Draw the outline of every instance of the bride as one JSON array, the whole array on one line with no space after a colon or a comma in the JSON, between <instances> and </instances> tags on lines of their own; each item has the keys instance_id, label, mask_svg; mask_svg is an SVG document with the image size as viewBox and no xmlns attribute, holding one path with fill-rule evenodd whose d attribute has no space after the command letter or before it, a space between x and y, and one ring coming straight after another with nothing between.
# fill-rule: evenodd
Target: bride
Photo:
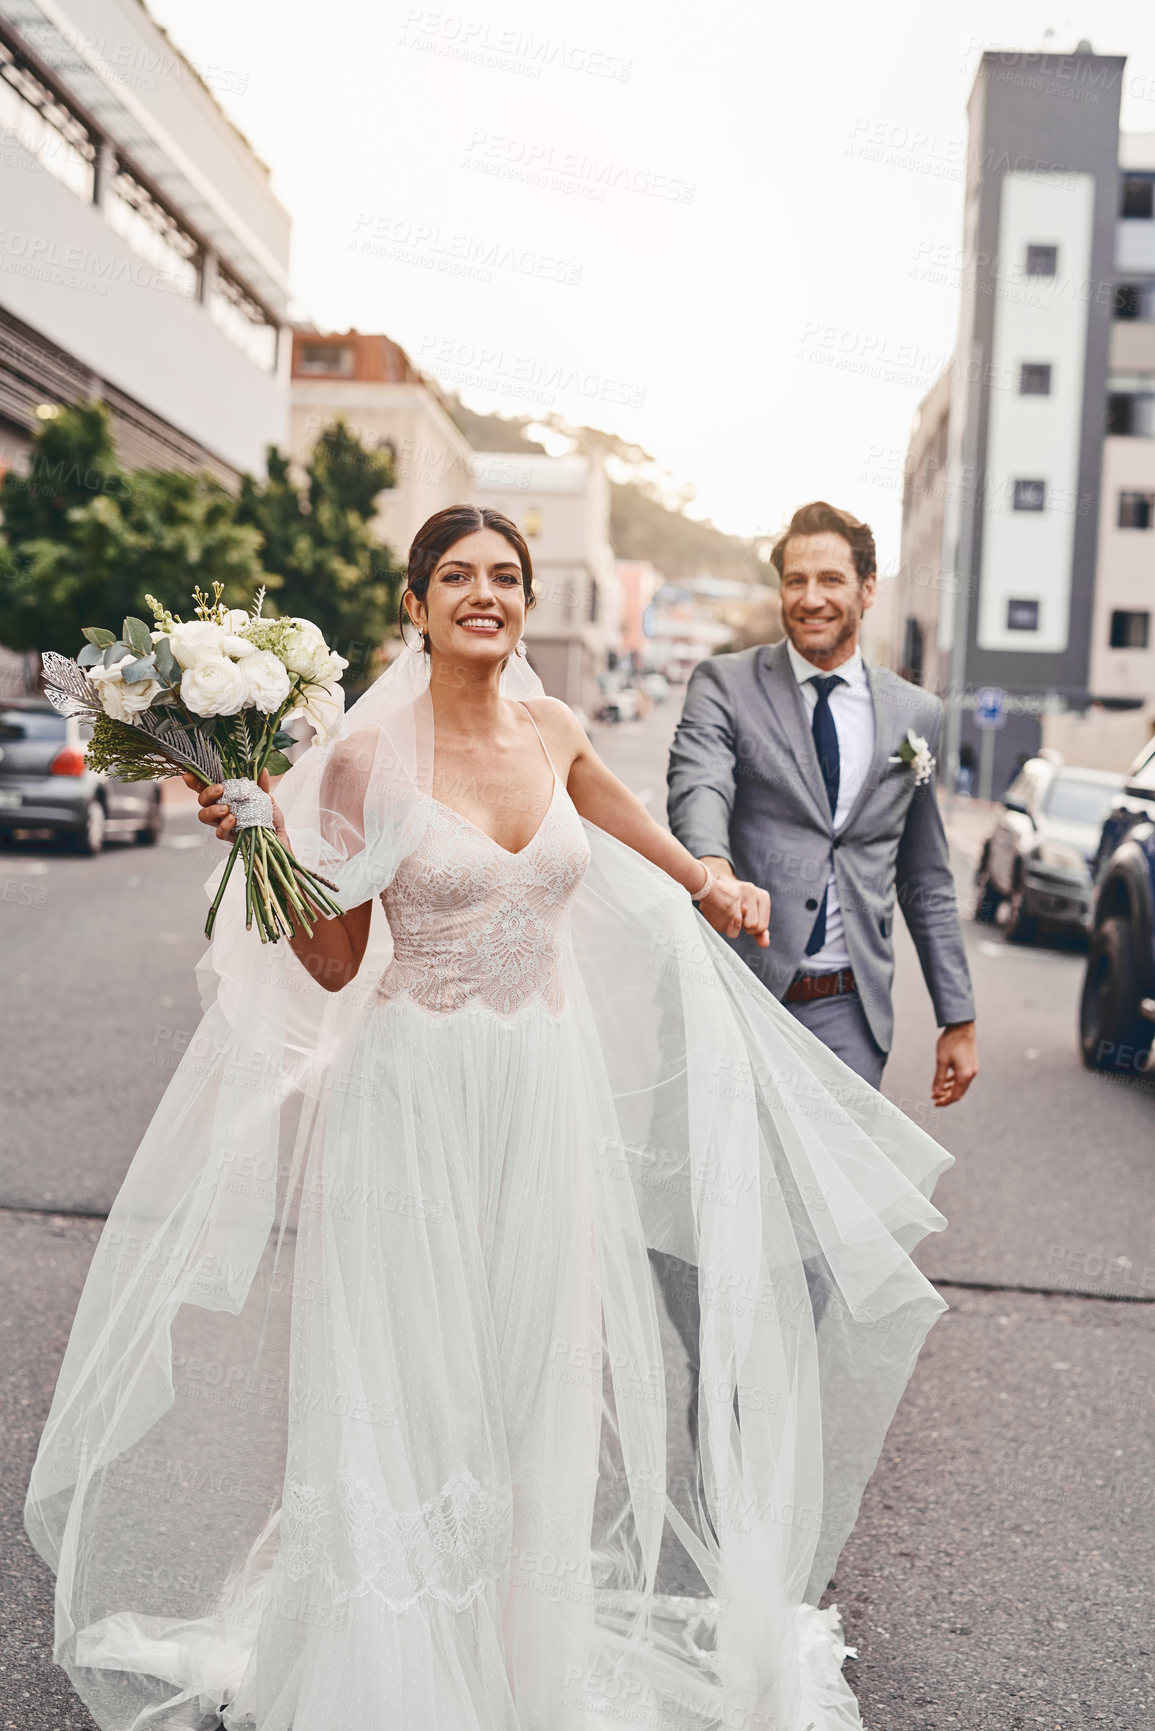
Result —
<instances>
[{"instance_id":1,"label":"bride","mask_svg":"<svg viewBox=\"0 0 1155 1731\"><path fill-rule=\"evenodd\" d=\"M107 1222L81 1302L28 1493L27 1531L56 1574L56 1656L105 1731L597 1731L624 1723L665 1731L847 1731L859 1725L836 1608L817 1609L920 1346L943 1304L909 1258L920 1237L945 1223L928 1198L951 1158L790 1018L717 933L766 932L769 898L749 885L736 905L600 762L567 708L544 695L521 643L534 583L527 542L500 514L460 505L431 518L412 546L404 605L417 637L323 746L313 746L279 786L275 821L297 855L336 882L344 915L279 946L259 946L228 899L201 973L206 1014L152 1122ZM227 839L236 823L218 788L202 791L200 818ZM675 1329L665 1297L680 1288Z\"/></svg>"}]
</instances>

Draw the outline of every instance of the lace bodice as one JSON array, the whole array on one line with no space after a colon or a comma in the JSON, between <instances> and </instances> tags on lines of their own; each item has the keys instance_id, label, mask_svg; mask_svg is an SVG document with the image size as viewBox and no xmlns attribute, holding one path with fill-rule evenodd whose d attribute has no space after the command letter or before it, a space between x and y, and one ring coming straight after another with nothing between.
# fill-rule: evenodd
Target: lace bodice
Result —
<instances>
[{"instance_id":1,"label":"lace bodice","mask_svg":"<svg viewBox=\"0 0 1155 1731\"><path fill-rule=\"evenodd\" d=\"M543 1002L554 1014L561 1012L560 935L567 906L589 862L589 848L577 813L555 772L551 802L533 839L518 853L510 853L464 816L435 800L421 843L402 863L382 898L394 941L394 956L376 991L382 1001L404 996L433 1013L448 1014L476 1001L501 1016L513 1015L533 1000Z\"/></svg>"}]
</instances>

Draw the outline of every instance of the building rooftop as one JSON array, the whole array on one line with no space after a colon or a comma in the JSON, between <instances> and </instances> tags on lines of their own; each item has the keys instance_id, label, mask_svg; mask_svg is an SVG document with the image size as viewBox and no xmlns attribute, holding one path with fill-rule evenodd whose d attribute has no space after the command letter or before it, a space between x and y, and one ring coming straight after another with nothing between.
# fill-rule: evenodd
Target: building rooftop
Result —
<instances>
[{"instance_id":1,"label":"building rooftop","mask_svg":"<svg viewBox=\"0 0 1155 1731\"><path fill-rule=\"evenodd\" d=\"M173 53L188 70L192 78L245 148L267 179L271 179L271 171L268 165L255 149L246 134L224 108L216 95L195 66L173 40L167 29L157 20L144 0L133 0L152 26L170 44Z\"/></svg>"}]
</instances>

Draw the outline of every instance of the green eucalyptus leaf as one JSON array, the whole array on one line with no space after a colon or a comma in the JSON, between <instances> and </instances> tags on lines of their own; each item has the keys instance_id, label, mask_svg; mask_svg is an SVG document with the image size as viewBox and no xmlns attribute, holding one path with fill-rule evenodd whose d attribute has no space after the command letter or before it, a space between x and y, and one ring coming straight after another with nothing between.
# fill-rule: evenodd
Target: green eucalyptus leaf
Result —
<instances>
[{"instance_id":1,"label":"green eucalyptus leaf","mask_svg":"<svg viewBox=\"0 0 1155 1731\"><path fill-rule=\"evenodd\" d=\"M126 683L138 683L156 678L156 665L154 659L150 656L140 657L122 670L122 680Z\"/></svg>"},{"instance_id":2,"label":"green eucalyptus leaf","mask_svg":"<svg viewBox=\"0 0 1155 1731\"><path fill-rule=\"evenodd\" d=\"M295 735L283 728L279 728L275 734L272 743L275 748L282 751L286 750L299 743Z\"/></svg>"},{"instance_id":3,"label":"green eucalyptus leaf","mask_svg":"<svg viewBox=\"0 0 1155 1731\"><path fill-rule=\"evenodd\" d=\"M90 642L85 644L76 658L78 666L87 667L103 662L103 650L98 646Z\"/></svg>"},{"instance_id":4,"label":"green eucalyptus leaf","mask_svg":"<svg viewBox=\"0 0 1155 1731\"><path fill-rule=\"evenodd\" d=\"M120 660L131 653L127 645L123 641L113 640L114 641L103 649L103 662L106 667L112 667Z\"/></svg>"},{"instance_id":5,"label":"green eucalyptus leaf","mask_svg":"<svg viewBox=\"0 0 1155 1731\"><path fill-rule=\"evenodd\" d=\"M273 750L265 761L265 767L271 776L278 776L287 772L291 766L289 759L280 750Z\"/></svg>"},{"instance_id":6,"label":"green eucalyptus leaf","mask_svg":"<svg viewBox=\"0 0 1155 1731\"><path fill-rule=\"evenodd\" d=\"M133 616L127 616L123 622L122 633L124 640L138 656L148 655L152 648L151 632L145 622Z\"/></svg>"},{"instance_id":7,"label":"green eucalyptus leaf","mask_svg":"<svg viewBox=\"0 0 1155 1731\"><path fill-rule=\"evenodd\" d=\"M97 627L84 628L82 633L88 643L102 649L109 647L116 641L115 634L105 628Z\"/></svg>"},{"instance_id":8,"label":"green eucalyptus leaf","mask_svg":"<svg viewBox=\"0 0 1155 1731\"><path fill-rule=\"evenodd\" d=\"M167 636L161 636L153 647L155 661L159 676L165 680L174 683L179 679L180 671Z\"/></svg>"}]
</instances>

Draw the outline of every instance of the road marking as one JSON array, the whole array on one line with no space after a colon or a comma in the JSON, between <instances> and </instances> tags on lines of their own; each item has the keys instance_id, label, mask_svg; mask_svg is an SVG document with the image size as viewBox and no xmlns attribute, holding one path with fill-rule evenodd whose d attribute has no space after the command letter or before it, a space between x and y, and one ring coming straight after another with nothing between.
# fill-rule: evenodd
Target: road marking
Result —
<instances>
[{"instance_id":1,"label":"road marking","mask_svg":"<svg viewBox=\"0 0 1155 1731\"><path fill-rule=\"evenodd\" d=\"M185 850L195 848L201 845L201 837L197 835L183 835L169 836L165 835L162 839L162 845L179 850Z\"/></svg>"}]
</instances>

